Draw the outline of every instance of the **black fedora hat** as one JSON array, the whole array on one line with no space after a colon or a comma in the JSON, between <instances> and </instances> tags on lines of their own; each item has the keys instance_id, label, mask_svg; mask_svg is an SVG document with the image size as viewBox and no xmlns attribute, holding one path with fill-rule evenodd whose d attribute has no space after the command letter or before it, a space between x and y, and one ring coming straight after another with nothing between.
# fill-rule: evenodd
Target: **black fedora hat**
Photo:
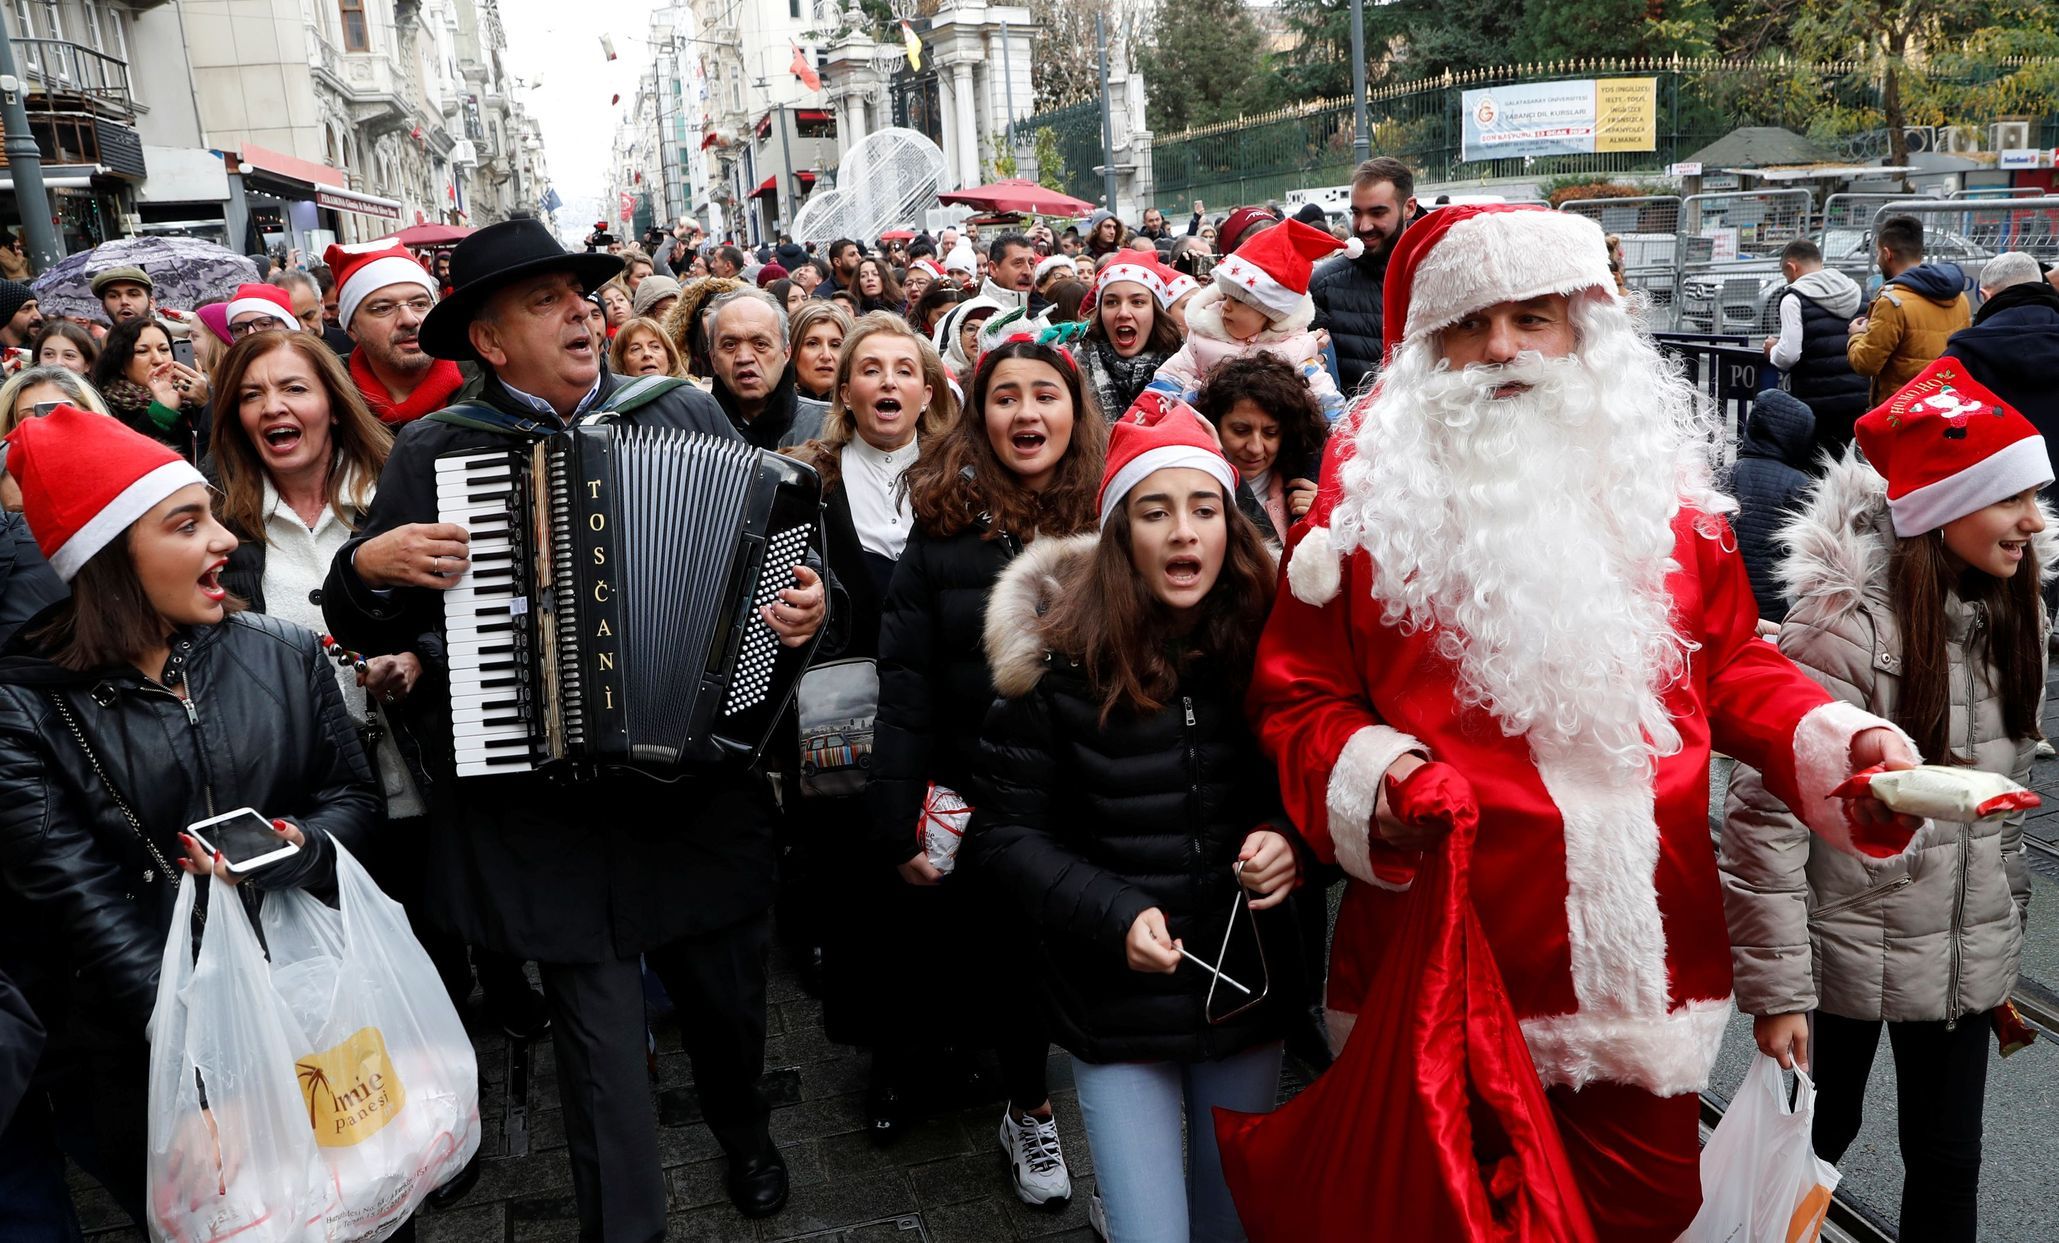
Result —
<instances>
[{"instance_id":1,"label":"black fedora hat","mask_svg":"<svg viewBox=\"0 0 2059 1243\"><path fill-rule=\"evenodd\" d=\"M451 253L452 293L437 304L423 322L420 331L420 347L431 356L454 361L480 361L469 340L468 327L487 297L512 281L551 271L569 271L590 293L622 270L624 263L617 255L568 252L542 222L533 218L511 220L483 227L460 242Z\"/></svg>"}]
</instances>

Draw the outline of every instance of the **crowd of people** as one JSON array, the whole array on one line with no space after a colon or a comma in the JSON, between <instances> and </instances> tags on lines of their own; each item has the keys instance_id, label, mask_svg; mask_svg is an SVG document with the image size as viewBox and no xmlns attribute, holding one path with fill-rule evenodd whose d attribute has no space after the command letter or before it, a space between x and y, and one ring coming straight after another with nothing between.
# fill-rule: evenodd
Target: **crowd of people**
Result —
<instances>
[{"instance_id":1,"label":"crowd of people","mask_svg":"<svg viewBox=\"0 0 2059 1243\"><path fill-rule=\"evenodd\" d=\"M1345 227L1257 208L1081 222L741 250L684 225L630 249L598 229L579 253L531 219L489 226L427 262L392 243L346 248L195 309L159 308L142 269L94 271L105 322L44 321L27 286L0 280L0 341L22 364L0 391L0 1123L0 1238L78 1238L65 1168L86 1170L136 1223L149 1223L145 1078L159 965L199 933L172 925L176 886L220 875L256 910L266 890L331 888L340 844L404 905L455 1006L516 1037L551 1039L582 1238L633 1243L665 1237L653 1035L677 1030L740 1213L777 1214L789 1190L765 1095L766 969L775 938L803 961L831 1039L871 1051L865 1106L872 1141L890 1146L925 1112L991 1100L1009 1189L1033 1206L1075 1195L1046 1073L1053 1045L1069 1056L1094 1173L1093 1225L1117 1242L1283 1236L1355 1196L1345 1177L1237 1181L1218 1113L1268 1115L1289 1056L1333 1099L1358 1083L1330 1062L1358 1031L1418 1022L1361 1006L1425 868L1461 867L1543 1097L1531 1143L1568 1171L1583 1238L1674 1240L1700 1207L1698 1102L1734 1003L1782 1065L1823 1063L1815 1145L1833 1161L1852 1140L1880 1027L1890 1033L1903 1109L1904 1237L1973 1239L1987 1042L2015 979L2029 894L2020 818L1925 824L1865 794L1864 774L1932 761L2027 779L2045 681L2050 394L2035 367L2059 353L2059 292L2021 255L1985 268L1980 315L1899 220L1879 230L1884 286L1862 319L1859 288L1798 242L1769 355L1792 379L1749 420L1736 476L1724 476L1707 403L1642 330L1599 229L1579 216L1503 206L1420 209L1408 167L1381 157L1356 170ZM472 541L437 511L437 457L548 438L595 411L792 455L822 483L822 538L762 612L781 644L816 647L810 676L856 677L869 751L810 751L811 682L755 766L691 766L670 783L626 771L458 777L444 593L466 578ZM250 805L298 852L241 874L186 832L220 808ZM1485 1174L1469 1146L1425 1175L1423 1201L1511 1206L1526 1190ZM1718 854L1706 833L1714 753L1736 758ZM1313 1153L1336 1143L1301 1114L1260 1123ZM476 1168L431 1197L461 1200Z\"/></svg>"}]
</instances>

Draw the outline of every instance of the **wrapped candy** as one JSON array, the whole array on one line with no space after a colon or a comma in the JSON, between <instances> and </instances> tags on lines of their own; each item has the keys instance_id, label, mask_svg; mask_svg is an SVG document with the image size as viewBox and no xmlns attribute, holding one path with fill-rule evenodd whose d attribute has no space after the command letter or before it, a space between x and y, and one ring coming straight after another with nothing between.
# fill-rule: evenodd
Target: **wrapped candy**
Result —
<instances>
[{"instance_id":1,"label":"wrapped candy","mask_svg":"<svg viewBox=\"0 0 2059 1243\"><path fill-rule=\"evenodd\" d=\"M1969 823L2040 806L2040 797L2003 775L1975 768L1937 765L1922 765L1902 770L1869 769L1856 774L1832 791L1834 797L1853 798L1869 793L1894 812L1929 819Z\"/></svg>"}]
</instances>

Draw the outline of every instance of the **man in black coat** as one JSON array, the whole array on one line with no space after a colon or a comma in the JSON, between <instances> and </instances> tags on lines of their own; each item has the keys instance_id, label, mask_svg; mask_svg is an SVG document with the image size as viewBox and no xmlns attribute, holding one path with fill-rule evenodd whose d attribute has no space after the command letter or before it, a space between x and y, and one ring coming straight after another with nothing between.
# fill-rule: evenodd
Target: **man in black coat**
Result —
<instances>
[{"instance_id":1,"label":"man in black coat","mask_svg":"<svg viewBox=\"0 0 2059 1243\"><path fill-rule=\"evenodd\" d=\"M446 723L420 731L433 783L426 884L452 931L473 943L538 962L549 1003L582 1238L641 1243L664 1237L667 1201L646 1068L639 956L645 957L676 999L704 1115L730 1158L730 1198L748 1215L776 1213L787 1197L786 1171L768 1136L766 1104L758 1092L765 1035L765 972L775 868L769 793L759 776L730 770L700 770L669 784L617 772L575 784L533 773L457 778ZM536 220L516 220L482 229L456 248L453 292L423 323L421 343L434 356L482 364L483 387L460 425L429 416L402 429L360 536L340 550L324 588L325 617L343 644L369 654L402 650L416 636L444 637L442 593L464 574L468 546L463 528L438 522L434 460L456 449L517 448L561 432L580 414L607 409L622 381L604 368L582 295L621 270L615 256L567 254ZM623 417L631 422L734 438L732 423L712 400L683 383ZM766 616L783 643L804 644L824 622L824 590L814 570L796 566L795 587L782 591Z\"/></svg>"},{"instance_id":2,"label":"man in black coat","mask_svg":"<svg viewBox=\"0 0 2059 1243\"><path fill-rule=\"evenodd\" d=\"M1864 302L1860 287L1846 274L1824 267L1820 247L1806 239L1796 239L1782 250L1781 271L1788 284L1776 299L1777 333L1763 342L1771 365L1788 374L1788 391L1809 409L1814 419L1813 447L1802 466L1813 474L1819 471L1827 459L1841 457L1853 439L1853 423L1869 409L1870 379L1853 371L1847 355L1848 325Z\"/></svg>"},{"instance_id":3,"label":"man in black coat","mask_svg":"<svg viewBox=\"0 0 2059 1243\"><path fill-rule=\"evenodd\" d=\"M1336 257L1317 267L1308 287L1315 311L1312 327L1329 332L1337 354L1340 388L1348 397L1379 372L1383 360L1384 284L1388 260L1401 233L1418 215L1412 170L1398 159L1382 156L1367 160L1355 170L1350 191L1352 230L1365 249L1356 257Z\"/></svg>"}]
</instances>

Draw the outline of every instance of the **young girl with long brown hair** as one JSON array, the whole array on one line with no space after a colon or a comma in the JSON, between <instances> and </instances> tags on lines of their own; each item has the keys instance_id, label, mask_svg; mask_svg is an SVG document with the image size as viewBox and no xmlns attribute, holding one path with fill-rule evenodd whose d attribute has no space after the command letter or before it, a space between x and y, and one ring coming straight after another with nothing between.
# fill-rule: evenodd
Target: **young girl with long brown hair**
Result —
<instances>
[{"instance_id":1,"label":"young girl with long brown hair","mask_svg":"<svg viewBox=\"0 0 2059 1243\"><path fill-rule=\"evenodd\" d=\"M996 976L989 949L1007 943L983 894L941 871L925 849L919 828L933 790L952 791L977 806L973 775L979 729L995 693L981 641L987 593L1026 545L1092 529L1106 436L1101 416L1086 396L1077 366L1063 349L1023 337L989 350L976 364L965 411L949 431L924 444L920 458L904 475L916 525L890 580L879 626L879 698L868 799L876 858L929 897L911 948L929 984L907 1002L928 1011L927 1049L978 1043L996 1046L1009 1102L1000 1130L1020 1198L1038 1206L1070 1197L1070 1186L1044 1081L1048 1042L1029 997L991 994ZM911 1070L918 1049L896 1050Z\"/></svg>"},{"instance_id":2,"label":"young girl with long brown hair","mask_svg":"<svg viewBox=\"0 0 2059 1243\"><path fill-rule=\"evenodd\" d=\"M1971 823L1928 822L1905 853L1886 859L1866 857L1815 840L1751 769L1739 768L1732 781L1720 853L1738 999L1763 1053L1816 1073L1815 1150L1824 1160L1839 1161L1859 1130L1865 1089L1884 1023L1894 1053L1905 1181L1899 1225L1903 1238L1969 1242L1976 1237L1982 1110L1993 1011L2006 1004L2019 973L2030 888L2020 813ZM1978 768L2027 782L2040 729L2047 627L2038 588L2054 549L2036 493L2053 479L2044 441L2023 417L1982 388L1956 360L1942 359L1857 424L1858 455L1830 467L1803 514L1782 533L1790 552L1780 571L1792 603L1779 635L1780 648L1837 696L1900 724L1930 763Z\"/></svg>"},{"instance_id":3,"label":"young girl with long brown hair","mask_svg":"<svg viewBox=\"0 0 2059 1243\"><path fill-rule=\"evenodd\" d=\"M1265 1113L1277 1098L1284 1037L1306 997L1295 919L1282 909L1300 875L1296 838L1281 809L1275 778L1244 718L1243 695L1274 587L1273 560L1232 496L1238 478L1190 406L1151 392L1113 429L1097 533L1041 543L1005 571L986 613L985 644L1000 699L982 729L978 803L964 850L966 872L1003 889L1033 931L1027 953L1058 1043L1069 1051L1096 1173L1105 1238L1145 1241L1242 1239L1215 1147L1212 1108ZM1236 965L1209 969L1233 945Z\"/></svg>"}]
</instances>

